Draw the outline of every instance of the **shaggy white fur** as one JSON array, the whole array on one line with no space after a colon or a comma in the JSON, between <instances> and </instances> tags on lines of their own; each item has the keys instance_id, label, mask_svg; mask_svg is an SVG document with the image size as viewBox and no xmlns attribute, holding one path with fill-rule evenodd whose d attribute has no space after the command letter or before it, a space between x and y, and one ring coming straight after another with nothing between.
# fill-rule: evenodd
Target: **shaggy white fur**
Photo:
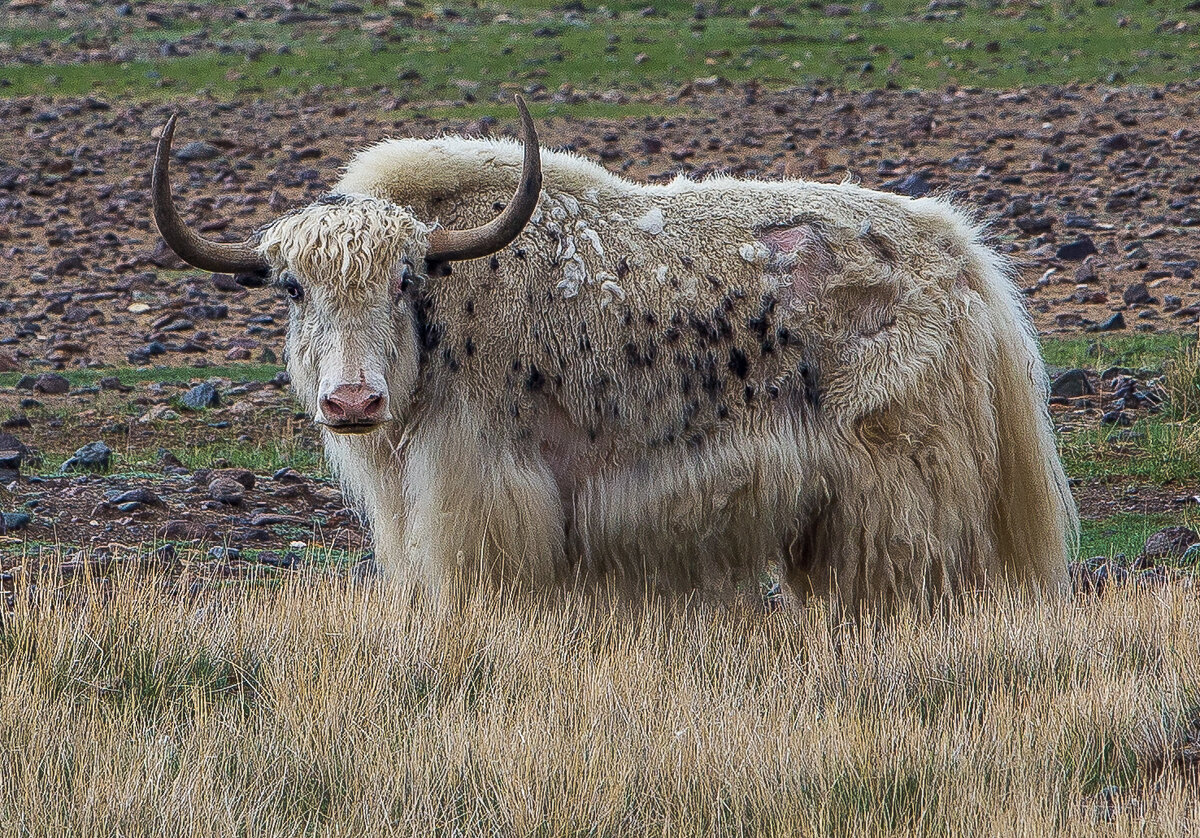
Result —
<instances>
[{"instance_id":1,"label":"shaggy white fur","mask_svg":"<svg viewBox=\"0 0 1200 838\"><path fill-rule=\"evenodd\" d=\"M379 563L395 573L454 588L481 579L536 587L599 580L635 587L729 589L773 567L796 596L831 592L850 607L871 601L931 605L941 596L1008 579L1040 592L1061 590L1077 524L1045 408L1046 380L1027 315L1001 258L981 243L979 227L943 200L904 198L848 185L713 179L636 185L574 155L543 150L544 192L526 231L496 256L427 270L423 258L429 228L482 225L510 198L521 171L521 149L512 141L445 139L385 141L356 156L336 189L348 197L308 207L265 230L260 247L278 271L290 271L308 289L288 332L289 365L298 394L313 414L330 376L383 369L394 423L366 436L325 435L328 455L347 490L372 520ZM336 374L322 359L337 354Z\"/></svg>"}]
</instances>

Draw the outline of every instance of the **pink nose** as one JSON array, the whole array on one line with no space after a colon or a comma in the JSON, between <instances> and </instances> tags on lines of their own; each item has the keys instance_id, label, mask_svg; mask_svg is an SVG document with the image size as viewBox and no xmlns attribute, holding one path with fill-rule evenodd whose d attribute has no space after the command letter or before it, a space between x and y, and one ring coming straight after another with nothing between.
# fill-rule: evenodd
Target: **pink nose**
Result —
<instances>
[{"instance_id":1,"label":"pink nose","mask_svg":"<svg viewBox=\"0 0 1200 838\"><path fill-rule=\"evenodd\" d=\"M381 421L384 413L385 401L383 394L363 384L343 384L337 386L321 400L322 411L331 425L347 425L374 424Z\"/></svg>"}]
</instances>

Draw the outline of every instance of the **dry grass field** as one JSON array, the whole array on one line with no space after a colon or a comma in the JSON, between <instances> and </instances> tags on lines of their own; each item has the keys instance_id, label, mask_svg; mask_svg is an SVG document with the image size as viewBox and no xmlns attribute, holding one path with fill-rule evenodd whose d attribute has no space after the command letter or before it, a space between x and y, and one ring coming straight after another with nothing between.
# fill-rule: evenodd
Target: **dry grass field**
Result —
<instances>
[{"instance_id":1,"label":"dry grass field","mask_svg":"<svg viewBox=\"0 0 1200 838\"><path fill-rule=\"evenodd\" d=\"M600 598L509 599L481 595L456 612L413 603L381 586L304 573L281 585L180 592L162 577L128 574L107 585L82 582L21 591L0 635L0 836L635 835L1185 835L1200 825L1200 602L1186 582L1123 587L1048 605L990 599L965 604L947 618L839 622L821 602L795 609L657 601L628 606Z\"/></svg>"}]
</instances>

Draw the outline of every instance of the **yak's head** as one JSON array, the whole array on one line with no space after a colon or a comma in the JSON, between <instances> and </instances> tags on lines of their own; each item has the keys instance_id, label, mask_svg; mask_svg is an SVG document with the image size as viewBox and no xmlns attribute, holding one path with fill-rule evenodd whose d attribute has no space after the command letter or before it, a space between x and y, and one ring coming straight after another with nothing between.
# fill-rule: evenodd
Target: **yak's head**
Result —
<instances>
[{"instance_id":1,"label":"yak's head","mask_svg":"<svg viewBox=\"0 0 1200 838\"><path fill-rule=\"evenodd\" d=\"M172 202L168 168L175 116L167 122L159 141L152 179L154 215L163 238L183 261L203 270L256 277L289 297L290 319L287 342L288 367L297 396L316 421L337 433L365 433L404 416L412 400L418 377L422 313L408 289L414 283L424 283L447 262L483 257L500 250L518 236L535 209L541 186L540 154L536 133L525 104L517 97L525 148L523 173L515 195L500 214L485 226L467 230L433 229L404 208L383 199L362 195L331 195L273 221L243 243L222 243L206 240L185 225Z\"/></svg>"}]
</instances>

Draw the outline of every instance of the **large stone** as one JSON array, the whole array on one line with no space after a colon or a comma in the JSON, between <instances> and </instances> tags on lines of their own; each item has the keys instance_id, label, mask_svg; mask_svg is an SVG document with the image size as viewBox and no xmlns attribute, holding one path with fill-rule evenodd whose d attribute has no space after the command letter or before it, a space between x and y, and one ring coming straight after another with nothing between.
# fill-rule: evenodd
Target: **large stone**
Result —
<instances>
[{"instance_id":1,"label":"large stone","mask_svg":"<svg viewBox=\"0 0 1200 838\"><path fill-rule=\"evenodd\" d=\"M1150 566L1165 562L1170 563L1181 559L1190 547L1200 543L1200 534L1186 526L1170 526L1153 533L1146 539L1138 564Z\"/></svg>"}]
</instances>

